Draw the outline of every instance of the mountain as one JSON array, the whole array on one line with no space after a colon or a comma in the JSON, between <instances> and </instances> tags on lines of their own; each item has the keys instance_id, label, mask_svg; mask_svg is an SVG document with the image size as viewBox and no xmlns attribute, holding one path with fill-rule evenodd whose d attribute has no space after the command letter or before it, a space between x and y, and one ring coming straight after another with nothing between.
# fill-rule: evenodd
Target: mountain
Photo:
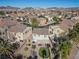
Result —
<instances>
[{"instance_id":1,"label":"mountain","mask_svg":"<svg viewBox=\"0 0 79 59\"><path fill-rule=\"evenodd\" d=\"M0 9L21 9L17 7L7 6L0 6Z\"/></svg>"}]
</instances>

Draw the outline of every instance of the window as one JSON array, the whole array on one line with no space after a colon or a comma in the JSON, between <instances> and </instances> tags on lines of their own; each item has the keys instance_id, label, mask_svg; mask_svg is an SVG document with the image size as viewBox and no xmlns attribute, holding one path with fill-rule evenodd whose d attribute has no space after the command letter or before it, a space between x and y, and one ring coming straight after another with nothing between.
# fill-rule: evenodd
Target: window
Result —
<instances>
[{"instance_id":1,"label":"window","mask_svg":"<svg viewBox=\"0 0 79 59\"><path fill-rule=\"evenodd\" d=\"M16 40L18 38L14 37L13 36L13 40Z\"/></svg>"},{"instance_id":2,"label":"window","mask_svg":"<svg viewBox=\"0 0 79 59\"><path fill-rule=\"evenodd\" d=\"M42 46L42 44L38 44L38 46Z\"/></svg>"},{"instance_id":3,"label":"window","mask_svg":"<svg viewBox=\"0 0 79 59\"><path fill-rule=\"evenodd\" d=\"M30 46L32 44L26 44L26 46Z\"/></svg>"},{"instance_id":4,"label":"window","mask_svg":"<svg viewBox=\"0 0 79 59\"><path fill-rule=\"evenodd\" d=\"M29 42L31 41L29 40L28 40Z\"/></svg>"},{"instance_id":5,"label":"window","mask_svg":"<svg viewBox=\"0 0 79 59\"><path fill-rule=\"evenodd\" d=\"M26 46L30 46L32 44L26 44Z\"/></svg>"},{"instance_id":6,"label":"window","mask_svg":"<svg viewBox=\"0 0 79 59\"><path fill-rule=\"evenodd\" d=\"M35 43L35 41L31 42L34 43Z\"/></svg>"},{"instance_id":7,"label":"window","mask_svg":"<svg viewBox=\"0 0 79 59\"><path fill-rule=\"evenodd\" d=\"M50 44L48 43L44 45L48 46L46 47L50 47Z\"/></svg>"},{"instance_id":8,"label":"window","mask_svg":"<svg viewBox=\"0 0 79 59\"><path fill-rule=\"evenodd\" d=\"M36 36L36 34L33 35Z\"/></svg>"},{"instance_id":9,"label":"window","mask_svg":"<svg viewBox=\"0 0 79 59\"><path fill-rule=\"evenodd\" d=\"M36 46L37 45L32 45L32 49L33 47L35 50Z\"/></svg>"},{"instance_id":10,"label":"window","mask_svg":"<svg viewBox=\"0 0 79 59\"><path fill-rule=\"evenodd\" d=\"M50 31L50 34L53 34L53 31Z\"/></svg>"},{"instance_id":11,"label":"window","mask_svg":"<svg viewBox=\"0 0 79 59\"><path fill-rule=\"evenodd\" d=\"M24 32L27 33L27 32L28 31Z\"/></svg>"},{"instance_id":12,"label":"window","mask_svg":"<svg viewBox=\"0 0 79 59\"><path fill-rule=\"evenodd\" d=\"M0 36L2 34L0 31Z\"/></svg>"},{"instance_id":13,"label":"window","mask_svg":"<svg viewBox=\"0 0 79 59\"><path fill-rule=\"evenodd\" d=\"M53 29L52 30L53 32Z\"/></svg>"},{"instance_id":14,"label":"window","mask_svg":"<svg viewBox=\"0 0 79 59\"><path fill-rule=\"evenodd\" d=\"M23 40L20 40L20 42L23 42Z\"/></svg>"},{"instance_id":15,"label":"window","mask_svg":"<svg viewBox=\"0 0 79 59\"><path fill-rule=\"evenodd\" d=\"M43 36L46 37L46 35Z\"/></svg>"}]
</instances>

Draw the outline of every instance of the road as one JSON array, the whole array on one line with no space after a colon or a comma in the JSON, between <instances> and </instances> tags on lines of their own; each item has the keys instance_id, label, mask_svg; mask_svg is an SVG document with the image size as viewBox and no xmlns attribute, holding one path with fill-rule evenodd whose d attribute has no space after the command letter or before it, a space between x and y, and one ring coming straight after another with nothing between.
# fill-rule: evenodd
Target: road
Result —
<instances>
[{"instance_id":1,"label":"road","mask_svg":"<svg viewBox=\"0 0 79 59\"><path fill-rule=\"evenodd\" d=\"M38 28L49 27L47 26L58 24L56 23L52 23L40 26L32 26L31 24L27 23L22 22L24 23L22 24L32 27Z\"/></svg>"}]
</instances>

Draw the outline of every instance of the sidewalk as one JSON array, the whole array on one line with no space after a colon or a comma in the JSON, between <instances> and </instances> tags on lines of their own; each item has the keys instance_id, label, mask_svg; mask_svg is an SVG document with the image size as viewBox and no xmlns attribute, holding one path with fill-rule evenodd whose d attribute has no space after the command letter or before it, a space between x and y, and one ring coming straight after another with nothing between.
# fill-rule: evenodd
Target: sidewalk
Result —
<instances>
[{"instance_id":1,"label":"sidewalk","mask_svg":"<svg viewBox=\"0 0 79 59\"><path fill-rule=\"evenodd\" d=\"M75 57L79 49L78 49L76 44L73 44L73 46L70 54L68 58L69 59L75 59Z\"/></svg>"}]
</instances>

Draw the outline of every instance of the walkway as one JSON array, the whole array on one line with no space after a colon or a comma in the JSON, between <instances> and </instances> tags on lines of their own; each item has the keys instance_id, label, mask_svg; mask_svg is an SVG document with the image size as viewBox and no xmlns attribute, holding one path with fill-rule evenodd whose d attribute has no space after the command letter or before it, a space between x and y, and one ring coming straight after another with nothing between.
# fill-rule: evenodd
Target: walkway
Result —
<instances>
[{"instance_id":1,"label":"walkway","mask_svg":"<svg viewBox=\"0 0 79 59\"><path fill-rule=\"evenodd\" d=\"M75 59L79 59L79 49L75 57Z\"/></svg>"},{"instance_id":2,"label":"walkway","mask_svg":"<svg viewBox=\"0 0 79 59\"><path fill-rule=\"evenodd\" d=\"M76 44L73 44L73 45L70 55L68 59L79 59L79 49L78 49Z\"/></svg>"}]
</instances>

